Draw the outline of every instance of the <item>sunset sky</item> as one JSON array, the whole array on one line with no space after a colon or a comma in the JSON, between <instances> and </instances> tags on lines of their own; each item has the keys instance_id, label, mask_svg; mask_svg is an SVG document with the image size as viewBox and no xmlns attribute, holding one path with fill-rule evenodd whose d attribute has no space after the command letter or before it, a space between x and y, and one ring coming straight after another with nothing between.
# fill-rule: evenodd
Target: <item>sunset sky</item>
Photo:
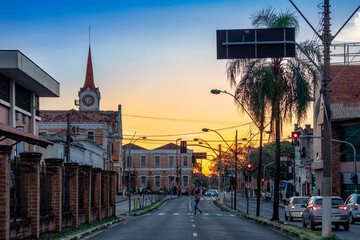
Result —
<instances>
[{"instance_id":1,"label":"sunset sky","mask_svg":"<svg viewBox=\"0 0 360 240\"><path fill-rule=\"evenodd\" d=\"M0 0L0 49L14 49L19 50L32 60L60 83L61 93L59 98L41 98L41 109L77 109L73 102L84 82L89 42L89 26L91 26L91 45L95 84L101 90L101 110L117 110L117 105L121 103L123 112L123 121L124 143L128 143L135 131L137 137L148 136L146 141L137 141L138 145L151 149L179 138L190 141L194 138L206 139L215 147L222 141L215 133L202 133L201 128L219 129L226 140L234 141L236 129L240 139L249 138L250 128L253 133L257 132L254 126L250 127L251 120L237 109L232 98L224 94L212 95L209 90L216 88L233 92L226 78L225 69L226 60L216 60L216 29L237 29L252 28L249 19L252 13L271 5L278 10L295 10L288 0L271 1L267 0L192 0L155 0L67 1L38 0L34 1L10 1ZM353 0L331 1L332 29L333 35L359 4ZM334 42L360 42L360 14L357 13ZM318 5L324 1L304 0L293 0L298 7L316 28L320 18ZM301 27L296 39L298 42L313 37L312 31L299 15ZM286 127L283 135L285 139L290 133L294 122ZM312 124L312 109L309 109L308 119L304 123ZM197 151L205 151L200 148L193 148Z\"/></svg>"}]
</instances>

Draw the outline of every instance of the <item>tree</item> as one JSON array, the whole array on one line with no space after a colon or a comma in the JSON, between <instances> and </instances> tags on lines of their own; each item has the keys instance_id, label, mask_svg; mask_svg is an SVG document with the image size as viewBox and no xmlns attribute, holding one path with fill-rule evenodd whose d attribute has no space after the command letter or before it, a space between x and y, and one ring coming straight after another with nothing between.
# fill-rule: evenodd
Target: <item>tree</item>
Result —
<instances>
[{"instance_id":1,"label":"tree","mask_svg":"<svg viewBox=\"0 0 360 240\"><path fill-rule=\"evenodd\" d=\"M255 59L241 59L229 60L226 65L227 73L227 77L230 82L231 86L236 87L235 96L253 115L255 119L260 121L268 115L270 116L270 129L274 136L276 141L275 154L275 174L274 197L273 215L272 220L279 220L279 210L280 154L280 140L283 124L292 121L293 113L299 122L306 116L306 111L313 96L311 91L319 76L315 67L298 51L297 57L293 58ZM299 26L295 13L290 11L282 12L276 12L272 7L268 7L250 16L254 27L278 28L295 27L297 32ZM319 55L316 46L313 42L307 41L302 44L312 58L319 61ZM235 82L238 76L240 76L239 83Z\"/></svg>"}]
</instances>

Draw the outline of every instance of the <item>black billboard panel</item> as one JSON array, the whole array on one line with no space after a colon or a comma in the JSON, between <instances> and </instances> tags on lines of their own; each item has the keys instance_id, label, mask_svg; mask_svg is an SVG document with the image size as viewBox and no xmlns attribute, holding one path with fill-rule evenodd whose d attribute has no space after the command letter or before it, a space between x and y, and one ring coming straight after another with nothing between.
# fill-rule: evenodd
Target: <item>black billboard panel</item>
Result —
<instances>
[{"instance_id":1,"label":"black billboard panel","mask_svg":"<svg viewBox=\"0 0 360 240\"><path fill-rule=\"evenodd\" d=\"M228 59L251 58L272 58L295 57L295 45L291 43L279 43L277 42L290 41L295 41L295 28L270 28L268 29L250 29L228 30L217 30L217 59Z\"/></svg>"}]
</instances>

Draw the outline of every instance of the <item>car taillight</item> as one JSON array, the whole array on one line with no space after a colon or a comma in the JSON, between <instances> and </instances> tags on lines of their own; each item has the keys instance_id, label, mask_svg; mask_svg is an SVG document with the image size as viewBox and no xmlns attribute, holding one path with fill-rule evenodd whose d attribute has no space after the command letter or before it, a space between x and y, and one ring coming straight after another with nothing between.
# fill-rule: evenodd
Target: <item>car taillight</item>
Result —
<instances>
[{"instance_id":1,"label":"car taillight","mask_svg":"<svg viewBox=\"0 0 360 240\"><path fill-rule=\"evenodd\" d=\"M313 206L312 208L314 211L322 209L322 207L320 206Z\"/></svg>"},{"instance_id":2,"label":"car taillight","mask_svg":"<svg viewBox=\"0 0 360 240\"><path fill-rule=\"evenodd\" d=\"M295 209L295 205L291 205L291 209Z\"/></svg>"},{"instance_id":3,"label":"car taillight","mask_svg":"<svg viewBox=\"0 0 360 240\"><path fill-rule=\"evenodd\" d=\"M354 210L358 210L358 203L356 203L355 202L354 207L355 205Z\"/></svg>"},{"instance_id":4,"label":"car taillight","mask_svg":"<svg viewBox=\"0 0 360 240\"><path fill-rule=\"evenodd\" d=\"M347 210L347 206L341 206L337 208L342 209L346 211Z\"/></svg>"}]
</instances>

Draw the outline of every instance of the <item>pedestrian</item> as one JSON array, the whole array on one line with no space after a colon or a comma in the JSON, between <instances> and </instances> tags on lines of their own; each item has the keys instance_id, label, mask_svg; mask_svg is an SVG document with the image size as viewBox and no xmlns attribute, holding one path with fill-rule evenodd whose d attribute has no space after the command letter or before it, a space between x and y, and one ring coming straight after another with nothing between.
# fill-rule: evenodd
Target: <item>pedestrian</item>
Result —
<instances>
[{"instance_id":1,"label":"pedestrian","mask_svg":"<svg viewBox=\"0 0 360 240\"><path fill-rule=\"evenodd\" d=\"M179 185L177 191L178 189L178 196L180 196L181 190L180 186Z\"/></svg>"},{"instance_id":2,"label":"pedestrian","mask_svg":"<svg viewBox=\"0 0 360 240\"><path fill-rule=\"evenodd\" d=\"M196 192L194 198L194 215L196 215L197 209L200 213L201 215L202 211L198 208L198 205L200 201L200 197L198 193L199 192Z\"/></svg>"},{"instance_id":3,"label":"pedestrian","mask_svg":"<svg viewBox=\"0 0 360 240\"><path fill-rule=\"evenodd\" d=\"M186 196L190 195L189 194L189 189L187 187L186 192Z\"/></svg>"},{"instance_id":4,"label":"pedestrian","mask_svg":"<svg viewBox=\"0 0 360 240\"><path fill-rule=\"evenodd\" d=\"M139 193L141 197L143 191L143 187L141 185L139 188Z\"/></svg>"}]
</instances>

